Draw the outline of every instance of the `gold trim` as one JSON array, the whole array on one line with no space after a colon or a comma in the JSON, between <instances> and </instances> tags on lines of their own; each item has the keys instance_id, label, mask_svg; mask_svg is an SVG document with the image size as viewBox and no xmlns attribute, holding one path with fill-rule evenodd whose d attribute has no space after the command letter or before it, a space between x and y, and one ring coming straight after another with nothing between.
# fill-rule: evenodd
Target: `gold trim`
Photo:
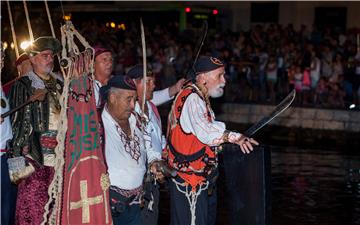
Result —
<instances>
[{"instance_id":1,"label":"gold trim","mask_svg":"<svg viewBox=\"0 0 360 225\"><path fill-rule=\"evenodd\" d=\"M102 190L103 190L104 198L105 200L107 199L106 196L106 191L109 189L110 185L110 180L108 174L106 174L102 173L101 176L100 181ZM107 209L108 205L105 201L105 209L106 224L110 223L109 222L108 207Z\"/></svg>"},{"instance_id":2,"label":"gold trim","mask_svg":"<svg viewBox=\"0 0 360 225\"><path fill-rule=\"evenodd\" d=\"M92 155L93 156L88 156L80 159L76 164L72 170L71 170L69 179L69 183L67 189L67 195L69 198L70 194L70 188L72 180L72 178L76 169L79 165L80 162L83 162L87 160L94 159L99 161L100 163L105 169L106 171L106 167L104 163L99 157ZM67 223L68 225L72 225L69 220L70 216L70 204L66 203L67 215ZM109 219L109 216L107 215L108 213L106 213L107 216L106 220L108 223ZM108 202L107 202L103 202L106 204L106 212L107 212L107 206ZM106 194L105 196L105 201L106 201Z\"/></svg>"},{"instance_id":3,"label":"gold trim","mask_svg":"<svg viewBox=\"0 0 360 225\"><path fill-rule=\"evenodd\" d=\"M79 201L75 202L70 202L70 210L72 210L82 208L82 223L89 223L90 221L90 206L93 205L99 204L103 202L104 202L103 196L101 195L93 197L88 198L88 191L87 180L81 180L80 183L80 194L81 198Z\"/></svg>"}]
</instances>

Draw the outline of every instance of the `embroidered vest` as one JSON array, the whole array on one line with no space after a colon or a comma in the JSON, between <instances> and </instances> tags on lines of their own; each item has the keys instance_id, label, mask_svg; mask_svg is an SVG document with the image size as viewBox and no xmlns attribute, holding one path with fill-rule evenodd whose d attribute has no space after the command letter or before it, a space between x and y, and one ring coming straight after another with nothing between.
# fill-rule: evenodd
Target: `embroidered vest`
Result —
<instances>
[{"instance_id":1,"label":"embroidered vest","mask_svg":"<svg viewBox=\"0 0 360 225\"><path fill-rule=\"evenodd\" d=\"M188 96L193 93L198 94L203 99L202 95L192 86L186 86L179 94L175 100L169 115L168 130L168 143L164 151L164 156L170 167L174 168L178 171L178 175L188 184L194 188L198 185L204 183L207 179L212 170L217 164L217 157L215 151L209 146L201 142L194 134L185 132L180 125L180 118L184 104ZM213 119L210 113L209 109L207 109L207 118L210 123Z\"/></svg>"}]
</instances>

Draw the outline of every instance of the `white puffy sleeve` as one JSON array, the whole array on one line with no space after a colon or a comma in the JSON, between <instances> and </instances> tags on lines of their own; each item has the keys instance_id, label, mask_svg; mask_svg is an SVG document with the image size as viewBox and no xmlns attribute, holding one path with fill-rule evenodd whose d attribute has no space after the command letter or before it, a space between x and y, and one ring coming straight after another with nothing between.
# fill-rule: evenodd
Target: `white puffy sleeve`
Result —
<instances>
[{"instance_id":1,"label":"white puffy sleeve","mask_svg":"<svg viewBox=\"0 0 360 225\"><path fill-rule=\"evenodd\" d=\"M164 88L166 89L155 91L154 91L153 95L153 99L151 101L157 106L158 106L167 102L174 98L174 96L172 97L169 96L169 88Z\"/></svg>"},{"instance_id":2,"label":"white puffy sleeve","mask_svg":"<svg viewBox=\"0 0 360 225\"><path fill-rule=\"evenodd\" d=\"M223 139L224 132L226 129L224 122L216 121L212 113L212 120L213 121L209 122L205 103L195 92L189 95L184 104L180 118L180 124L182 128L185 132L194 134L201 142L210 146L215 146L220 144L224 142ZM230 132L230 137L240 137L241 135L240 133Z\"/></svg>"}]
</instances>

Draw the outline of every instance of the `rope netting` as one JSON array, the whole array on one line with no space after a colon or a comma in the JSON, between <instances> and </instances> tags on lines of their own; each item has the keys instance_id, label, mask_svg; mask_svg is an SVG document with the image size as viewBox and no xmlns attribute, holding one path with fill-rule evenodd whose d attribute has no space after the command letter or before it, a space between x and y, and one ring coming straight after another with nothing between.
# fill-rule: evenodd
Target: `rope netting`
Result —
<instances>
[{"instance_id":1,"label":"rope netting","mask_svg":"<svg viewBox=\"0 0 360 225\"><path fill-rule=\"evenodd\" d=\"M57 138L58 145L55 149L55 155L56 153L54 171L55 169L54 177L49 187L48 192L50 198L45 207L45 212L43 216L43 224L59 224L61 216L57 214L62 206L62 200L61 195L63 187L63 175L65 160L64 158L65 154L65 140L67 129L68 120L67 116L69 89L71 80L79 78L81 76L90 76L93 78L94 67L93 69L94 61L94 50L80 33L76 30L71 21L67 21L66 24L61 27L61 38L62 48L60 64L63 68L64 86L62 95L60 101L61 106L60 119L62 117L58 131ZM78 40L84 50L80 51L74 40Z\"/></svg>"}]
</instances>

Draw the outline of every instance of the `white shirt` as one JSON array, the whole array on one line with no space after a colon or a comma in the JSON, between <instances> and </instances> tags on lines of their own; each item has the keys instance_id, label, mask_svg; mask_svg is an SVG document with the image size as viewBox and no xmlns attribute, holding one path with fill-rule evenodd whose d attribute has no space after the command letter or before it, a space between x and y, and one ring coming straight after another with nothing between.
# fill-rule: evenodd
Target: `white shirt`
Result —
<instances>
[{"instance_id":1,"label":"white shirt","mask_svg":"<svg viewBox=\"0 0 360 225\"><path fill-rule=\"evenodd\" d=\"M102 86L101 82L97 80L94 80L94 85L93 83L94 88L94 92L96 107L99 107L101 103L101 99L99 95L100 95L99 91Z\"/></svg>"},{"instance_id":2,"label":"white shirt","mask_svg":"<svg viewBox=\"0 0 360 225\"><path fill-rule=\"evenodd\" d=\"M158 106L165 103L170 100L174 98L174 96L170 97L169 94L169 88L167 88L162 90L156 91L154 91L153 95L153 99L151 101L157 106Z\"/></svg>"},{"instance_id":3,"label":"white shirt","mask_svg":"<svg viewBox=\"0 0 360 225\"><path fill-rule=\"evenodd\" d=\"M5 118L4 119L3 123L1 123L0 127L0 149L6 149L6 142L11 139L12 139L12 131L9 116ZM1 86L1 100L2 104L0 106L1 109L0 112L2 114L6 112L10 109L8 100L7 99L3 90ZM4 152L1 152L0 155L4 154ZM3 107L4 105L4 109Z\"/></svg>"},{"instance_id":4,"label":"white shirt","mask_svg":"<svg viewBox=\"0 0 360 225\"><path fill-rule=\"evenodd\" d=\"M147 100L147 105L149 113L149 118L145 115L144 115L148 123L148 126L151 137L151 139L153 150L157 152L158 154L154 154L152 158L160 160L162 151L164 148L166 144L166 140L164 134L163 136L162 131L161 120L157 116L149 102ZM135 107L135 111L141 115L142 111L140 105L137 101L136 103Z\"/></svg>"},{"instance_id":5,"label":"white shirt","mask_svg":"<svg viewBox=\"0 0 360 225\"><path fill-rule=\"evenodd\" d=\"M206 103L195 93L191 93L187 98L185 102L181 113L180 120L180 124L184 132L193 134L203 143L210 146L216 146L222 143L221 139L226 129L224 122L215 121L215 117L214 113L210 108L211 119L212 117L212 122L208 122L207 116ZM229 136L236 137L240 137L241 133L231 132Z\"/></svg>"},{"instance_id":6,"label":"white shirt","mask_svg":"<svg viewBox=\"0 0 360 225\"><path fill-rule=\"evenodd\" d=\"M140 151L140 156L137 161L125 150L125 146L121 139L120 132L122 132L120 127L118 124L109 113L105 105L102 115L102 120L104 125L105 137L105 156L108 167L108 171L111 185L116 186L123 189L130 190L134 189L142 185L144 175L146 171L146 159L150 162L157 153L152 150L151 139L146 130L144 135L136 124L136 117L132 114L129 119L131 131L131 136L133 137L137 136L139 141Z\"/></svg>"}]
</instances>

